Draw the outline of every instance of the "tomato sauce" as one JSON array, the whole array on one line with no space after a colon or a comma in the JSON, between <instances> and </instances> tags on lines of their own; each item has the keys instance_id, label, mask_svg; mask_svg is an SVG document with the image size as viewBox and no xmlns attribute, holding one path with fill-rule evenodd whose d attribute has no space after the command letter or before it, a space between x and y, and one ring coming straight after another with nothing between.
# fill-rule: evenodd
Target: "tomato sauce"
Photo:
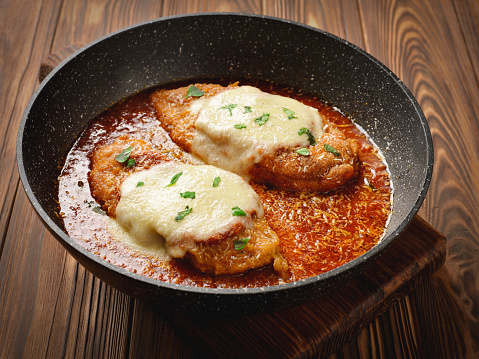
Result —
<instances>
[{"instance_id":1,"label":"tomato sauce","mask_svg":"<svg viewBox=\"0 0 479 359\"><path fill-rule=\"evenodd\" d=\"M102 211L91 195L88 180L90 157L97 148L110 144L118 137L125 134L148 141L153 145L164 147L171 158L181 158L184 154L161 127L149 99L152 89L135 94L118 103L91 121L67 154L59 182L59 194L60 212L68 234L88 250L115 265L136 273L163 281L193 286L231 288L268 286L303 279L323 273L342 265L364 254L379 242L384 232L391 212L392 200L392 187L386 165L377 149L352 120L333 107L312 96L268 84L240 81L240 84L254 85L267 92L292 97L310 106L317 108L321 115L337 125L348 136L359 143L361 168L358 178L343 188L328 194L282 191L263 185L251 183L261 200L269 226L280 236L282 253L288 262L291 274L290 278L280 278L270 266L233 276L218 276L202 273L186 261L177 259L164 262L132 250L113 237L108 230L108 218Z\"/></svg>"}]
</instances>

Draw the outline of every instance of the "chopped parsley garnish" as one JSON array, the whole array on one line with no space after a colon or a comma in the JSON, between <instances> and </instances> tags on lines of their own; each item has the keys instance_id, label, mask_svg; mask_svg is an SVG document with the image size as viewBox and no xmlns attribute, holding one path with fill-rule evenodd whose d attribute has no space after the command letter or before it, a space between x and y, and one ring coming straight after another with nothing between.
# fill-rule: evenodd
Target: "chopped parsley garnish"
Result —
<instances>
[{"instance_id":1,"label":"chopped parsley garnish","mask_svg":"<svg viewBox=\"0 0 479 359\"><path fill-rule=\"evenodd\" d=\"M136 165L136 161L134 159L130 158L129 158L126 163L126 167L134 167Z\"/></svg>"},{"instance_id":2,"label":"chopped parsley garnish","mask_svg":"<svg viewBox=\"0 0 479 359\"><path fill-rule=\"evenodd\" d=\"M116 161L120 163L124 163L126 166L127 167L133 167L136 165L136 161L130 157L132 151L132 147L130 146L126 148L120 153L116 156L115 157Z\"/></svg>"},{"instance_id":3,"label":"chopped parsley garnish","mask_svg":"<svg viewBox=\"0 0 479 359\"><path fill-rule=\"evenodd\" d=\"M237 206L236 206L232 208L232 215L235 216L246 216L246 213L241 209Z\"/></svg>"},{"instance_id":4,"label":"chopped parsley garnish","mask_svg":"<svg viewBox=\"0 0 479 359\"><path fill-rule=\"evenodd\" d=\"M219 177L215 177L213 181L213 182L212 186L214 187L218 187L221 180L221 178Z\"/></svg>"},{"instance_id":5,"label":"chopped parsley garnish","mask_svg":"<svg viewBox=\"0 0 479 359\"><path fill-rule=\"evenodd\" d=\"M372 191L376 191L377 190L375 186L366 178L364 178L364 180L366 184Z\"/></svg>"},{"instance_id":6,"label":"chopped parsley garnish","mask_svg":"<svg viewBox=\"0 0 479 359\"><path fill-rule=\"evenodd\" d=\"M239 129L243 129L247 127L245 124L236 124L235 123L234 128Z\"/></svg>"},{"instance_id":7,"label":"chopped parsley garnish","mask_svg":"<svg viewBox=\"0 0 479 359\"><path fill-rule=\"evenodd\" d=\"M180 172L176 174L172 177L172 178L170 182L171 183L166 186L167 187L174 185L177 182L179 178L183 173L184 172Z\"/></svg>"},{"instance_id":8,"label":"chopped parsley garnish","mask_svg":"<svg viewBox=\"0 0 479 359\"><path fill-rule=\"evenodd\" d=\"M314 136L309 129L308 129L304 127L299 130L298 135L300 135L307 134L310 145L314 146L316 143L315 137Z\"/></svg>"},{"instance_id":9,"label":"chopped parsley garnish","mask_svg":"<svg viewBox=\"0 0 479 359\"><path fill-rule=\"evenodd\" d=\"M270 115L268 114L270 113L264 113L263 115L255 119L254 121L260 126L264 125L268 120Z\"/></svg>"},{"instance_id":10,"label":"chopped parsley garnish","mask_svg":"<svg viewBox=\"0 0 479 359\"><path fill-rule=\"evenodd\" d=\"M283 110L286 114L288 118L289 119L293 119L298 117L296 115L295 117L295 112L292 111L286 108L283 108Z\"/></svg>"},{"instance_id":11,"label":"chopped parsley garnish","mask_svg":"<svg viewBox=\"0 0 479 359\"><path fill-rule=\"evenodd\" d=\"M139 181L136 186L136 187L140 187L144 185L144 182L140 181Z\"/></svg>"},{"instance_id":12,"label":"chopped parsley garnish","mask_svg":"<svg viewBox=\"0 0 479 359\"><path fill-rule=\"evenodd\" d=\"M304 156L308 156L310 155L310 151L306 148L305 149L304 147L299 149L295 152L297 153Z\"/></svg>"},{"instance_id":13,"label":"chopped parsley garnish","mask_svg":"<svg viewBox=\"0 0 479 359\"><path fill-rule=\"evenodd\" d=\"M337 158L338 156L339 158L340 154L335 148L330 145L326 143L325 145L324 143L324 149L329 152L330 152L336 156Z\"/></svg>"},{"instance_id":14,"label":"chopped parsley garnish","mask_svg":"<svg viewBox=\"0 0 479 359\"><path fill-rule=\"evenodd\" d=\"M194 199L195 197L195 192L193 191L187 191L179 194L183 198L189 198Z\"/></svg>"},{"instance_id":15,"label":"chopped parsley garnish","mask_svg":"<svg viewBox=\"0 0 479 359\"><path fill-rule=\"evenodd\" d=\"M252 111L252 108L249 106L244 106L244 112L243 112L244 114L249 113L253 112Z\"/></svg>"},{"instance_id":16,"label":"chopped parsley garnish","mask_svg":"<svg viewBox=\"0 0 479 359\"><path fill-rule=\"evenodd\" d=\"M229 112L231 117L232 115L232 110L237 107L237 104L228 104L230 105L226 105L219 108L222 109L227 109Z\"/></svg>"},{"instance_id":17,"label":"chopped parsley garnish","mask_svg":"<svg viewBox=\"0 0 479 359\"><path fill-rule=\"evenodd\" d=\"M102 210L99 206L95 206L97 207L93 207L92 210L96 213L103 215L106 215L106 212Z\"/></svg>"},{"instance_id":18,"label":"chopped parsley garnish","mask_svg":"<svg viewBox=\"0 0 479 359\"><path fill-rule=\"evenodd\" d=\"M116 156L115 157L115 161L116 159L119 163L123 163L127 161L128 160L132 150L132 147L130 146L127 148L126 148L120 153Z\"/></svg>"},{"instance_id":19,"label":"chopped parsley garnish","mask_svg":"<svg viewBox=\"0 0 479 359\"><path fill-rule=\"evenodd\" d=\"M185 218L185 216L186 216L192 212L192 208L191 208L188 206L186 206L184 210L179 212L178 213L176 217L175 216L175 221L179 221Z\"/></svg>"},{"instance_id":20,"label":"chopped parsley garnish","mask_svg":"<svg viewBox=\"0 0 479 359\"><path fill-rule=\"evenodd\" d=\"M242 250L246 245L250 239L251 238L245 238L237 240L236 240L232 243L234 243L234 249L237 250Z\"/></svg>"},{"instance_id":21,"label":"chopped parsley garnish","mask_svg":"<svg viewBox=\"0 0 479 359\"><path fill-rule=\"evenodd\" d=\"M188 91L185 98L188 98L189 96L196 97L200 97L204 95L206 93L195 86L193 85L191 85L188 89Z\"/></svg>"}]
</instances>

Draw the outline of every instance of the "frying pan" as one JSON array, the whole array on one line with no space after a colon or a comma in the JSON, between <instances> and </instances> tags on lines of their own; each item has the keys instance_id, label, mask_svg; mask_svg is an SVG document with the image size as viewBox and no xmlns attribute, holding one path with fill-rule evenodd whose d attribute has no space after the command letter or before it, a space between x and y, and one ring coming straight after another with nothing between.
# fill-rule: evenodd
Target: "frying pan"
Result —
<instances>
[{"instance_id":1,"label":"frying pan","mask_svg":"<svg viewBox=\"0 0 479 359\"><path fill-rule=\"evenodd\" d=\"M34 93L22 117L17 140L17 161L21 180L29 199L45 225L75 259L101 280L123 292L136 298L157 303L166 309L198 313L256 313L290 307L313 299L340 285L357 274L379 255L394 241L401 240L399 235L415 216L427 192L433 170L433 151L431 135L423 113L411 93L391 71L370 55L344 40L325 32L299 23L263 16L227 13L205 13L162 18L129 27L101 38L76 52L51 72ZM338 268L311 278L286 284L261 288L233 289L198 288L162 282L138 275L117 267L87 251L66 234L62 221L57 214L57 179L62 158L89 120L119 100L135 92L154 86L192 79L222 78L252 78L289 86L315 95L353 116L356 122L365 129L382 152L388 164L394 189L393 212L384 238L379 244L362 256Z\"/></svg>"}]
</instances>

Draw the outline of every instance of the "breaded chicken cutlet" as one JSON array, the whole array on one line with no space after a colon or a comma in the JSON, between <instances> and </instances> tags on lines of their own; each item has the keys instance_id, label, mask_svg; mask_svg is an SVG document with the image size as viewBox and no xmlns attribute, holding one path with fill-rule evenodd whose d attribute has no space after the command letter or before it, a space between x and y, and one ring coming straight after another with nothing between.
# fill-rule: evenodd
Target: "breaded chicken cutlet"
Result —
<instances>
[{"instance_id":1,"label":"breaded chicken cutlet","mask_svg":"<svg viewBox=\"0 0 479 359\"><path fill-rule=\"evenodd\" d=\"M323 193L335 190L356 178L360 168L357 143L353 140L346 138L344 134L333 124L322 118L321 134L316 137L308 130L300 129L311 138L308 146L289 145L277 147L270 151L261 148L257 150L258 154L250 163L245 177L259 183L266 183L283 190L305 190L323 192ZM200 91L198 96L189 95L192 85L175 89L161 89L152 94L151 99L163 128L168 132L173 141L186 151L199 156L205 162L219 166L210 155L216 156L216 152L220 154L234 151L231 146L243 147L247 145L232 143L230 135L223 136L224 132L209 140L218 144L218 148L212 147L200 153L195 146L195 141L200 135L196 125L197 120L201 113L197 107L198 102L213 98L219 94L240 88L236 83L226 87L214 84L196 84L192 86ZM234 111L239 111L240 106L235 103L226 104L222 106L224 119L228 120ZM231 128L231 133L238 133L247 126L239 122ZM264 115L254 120L259 124L268 120L269 114ZM295 114L284 109L289 118L295 119ZM229 168L225 168L243 176L242 167L239 171ZM251 106L244 106L244 112L251 110ZM225 160L227 166L231 161ZM288 120L282 123L289 124ZM281 132L280 126L277 133ZM205 127L211 127L210 123Z\"/></svg>"},{"instance_id":2,"label":"breaded chicken cutlet","mask_svg":"<svg viewBox=\"0 0 479 359\"><path fill-rule=\"evenodd\" d=\"M240 222L229 224L206 239L199 239L190 233L185 233L183 237L179 236L180 246L186 252L179 258L185 258L202 271L218 275L227 274L238 274L256 268L272 264L275 270L283 277L287 274L288 266L281 253L278 236L269 226L262 213L247 213L251 218L252 225L248 227ZM97 149L91 157L91 168L89 180L92 195L99 202L110 217L115 218L118 205L121 199L121 186L126 179L133 174L137 174L169 162L174 162L162 155L158 149L154 148L146 141L125 135L120 137L113 143ZM128 149L127 156L117 157ZM171 247L178 245L178 235L175 243L171 243ZM167 251L170 244L165 240ZM134 162L128 163L129 158ZM159 212L159 216L165 215ZM161 235L161 229L157 232Z\"/></svg>"}]
</instances>

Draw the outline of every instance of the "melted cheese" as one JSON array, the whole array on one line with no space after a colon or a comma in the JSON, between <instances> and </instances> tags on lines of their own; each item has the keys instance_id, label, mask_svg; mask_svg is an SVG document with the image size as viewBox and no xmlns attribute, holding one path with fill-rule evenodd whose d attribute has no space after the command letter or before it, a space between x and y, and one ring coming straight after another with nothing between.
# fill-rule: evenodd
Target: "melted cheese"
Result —
<instances>
[{"instance_id":1,"label":"melted cheese","mask_svg":"<svg viewBox=\"0 0 479 359\"><path fill-rule=\"evenodd\" d=\"M236 173L247 179L249 170L254 164L260 162L264 155L273 153L279 148L291 146L309 146L308 135L298 135L299 129L306 128L317 138L323 134L323 125L321 117L316 109L305 105L296 100L282 96L269 94L250 86L243 86L225 91L209 98L203 98L196 101L192 104L191 112L199 114L195 124L196 130L193 138L192 151L199 157L207 163ZM266 121L262 125L260 118Z\"/></svg>"},{"instance_id":2,"label":"melted cheese","mask_svg":"<svg viewBox=\"0 0 479 359\"><path fill-rule=\"evenodd\" d=\"M130 232L120 225L119 221L110 217L109 216L106 220L107 229L114 239L126 245L131 250L141 255L145 255L158 261L167 261L171 259L171 256L167 253L166 244L163 238L158 233L148 233L151 235L147 238L143 238L139 239L133 236Z\"/></svg>"},{"instance_id":3,"label":"melted cheese","mask_svg":"<svg viewBox=\"0 0 479 359\"><path fill-rule=\"evenodd\" d=\"M187 250L193 247L196 241L205 241L216 235L228 233L231 228L239 223L245 228L253 228L253 214L262 219L263 210L258 196L252 188L239 176L212 166L197 166L175 162L166 162L132 174L125 179L120 189L121 197L116 210L117 221L136 241L139 246L148 247L156 247L155 242L164 240L169 255L178 258L183 257ZM247 216L233 216L233 207L238 207L246 212ZM179 193L195 192L195 198L183 198ZM192 211L181 219L175 219L186 208ZM182 173L176 182L170 186L171 179L180 172ZM217 187L213 187L213 182L216 177L220 177L221 181Z\"/></svg>"}]
</instances>

